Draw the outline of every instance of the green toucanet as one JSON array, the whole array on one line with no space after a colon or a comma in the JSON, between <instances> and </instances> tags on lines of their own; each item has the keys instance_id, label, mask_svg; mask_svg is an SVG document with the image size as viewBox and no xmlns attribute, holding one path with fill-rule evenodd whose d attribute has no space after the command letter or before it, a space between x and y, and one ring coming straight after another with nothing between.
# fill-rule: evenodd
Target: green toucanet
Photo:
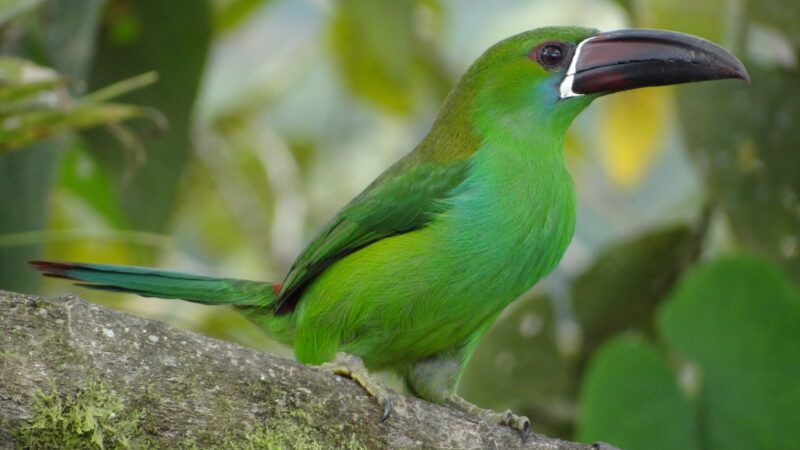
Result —
<instances>
[{"instance_id":1,"label":"green toucanet","mask_svg":"<svg viewBox=\"0 0 800 450\"><path fill-rule=\"evenodd\" d=\"M87 287L154 297L182 299L207 304L230 304L280 342L293 346L298 360L311 365L334 361L333 370L359 377L357 356L369 370L394 370L405 380L411 392L424 399L468 411L527 432L531 424L527 418L479 409L456 395L459 378L479 340L502 310L556 266L572 238L576 212L575 193L562 150L564 135L573 118L600 95L634 88L727 78L749 79L744 66L730 53L706 40L674 32L634 29L605 32L568 26L535 29L510 37L489 48L466 72L446 99L429 133L412 152L388 169L337 214L300 255L281 284L209 277L146 268L70 262L32 262L47 275L84 281ZM384 390L366 388L386 404L386 416L392 407Z\"/></svg>"}]
</instances>

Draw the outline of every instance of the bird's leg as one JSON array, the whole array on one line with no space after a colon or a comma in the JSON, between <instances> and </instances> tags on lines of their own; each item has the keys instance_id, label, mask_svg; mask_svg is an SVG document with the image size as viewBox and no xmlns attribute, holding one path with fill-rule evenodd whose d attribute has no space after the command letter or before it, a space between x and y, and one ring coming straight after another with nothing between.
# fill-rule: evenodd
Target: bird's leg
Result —
<instances>
[{"instance_id":1,"label":"bird's leg","mask_svg":"<svg viewBox=\"0 0 800 450\"><path fill-rule=\"evenodd\" d=\"M510 410L501 413L491 410L481 408L465 400L461 397L457 395L453 395L447 399L446 404L468 413L476 415L489 421L508 426L519 431L526 437L530 431L531 423L527 417L515 414Z\"/></svg>"},{"instance_id":2,"label":"bird's leg","mask_svg":"<svg viewBox=\"0 0 800 450\"><path fill-rule=\"evenodd\" d=\"M480 408L468 402L459 396L455 392L464 364L460 361L448 355L439 355L418 361L412 366L407 379L410 388L420 397L435 403L444 404L468 413L473 414L489 421L508 426L521 432L525 439L530 432L531 422L527 417L517 415L508 410L502 413Z\"/></svg>"},{"instance_id":3,"label":"bird's leg","mask_svg":"<svg viewBox=\"0 0 800 450\"><path fill-rule=\"evenodd\" d=\"M329 371L338 375L350 378L355 381L370 395L377 399L378 403L384 407L384 412L381 419L381 422L385 421L390 415L393 409L388 390L380 381L370 375L362 361L359 357L342 352L338 352L333 361L324 363L319 367L323 370Z\"/></svg>"},{"instance_id":4,"label":"bird's leg","mask_svg":"<svg viewBox=\"0 0 800 450\"><path fill-rule=\"evenodd\" d=\"M530 433L531 421L526 417L513 414L510 410L502 413L480 408L468 402L455 393L463 371L481 335L492 321L488 321L486 325L467 338L461 345L456 346L450 350L419 360L412 364L405 374L405 379L410 389L418 396L431 402L450 406L465 412L473 414L490 421L510 427L521 432L524 439Z\"/></svg>"}]
</instances>

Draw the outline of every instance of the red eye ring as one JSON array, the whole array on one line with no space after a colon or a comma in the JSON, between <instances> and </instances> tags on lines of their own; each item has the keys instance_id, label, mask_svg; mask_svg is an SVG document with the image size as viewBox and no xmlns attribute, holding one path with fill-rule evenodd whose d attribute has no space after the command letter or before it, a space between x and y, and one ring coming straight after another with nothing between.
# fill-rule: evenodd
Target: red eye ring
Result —
<instances>
[{"instance_id":1,"label":"red eye ring","mask_svg":"<svg viewBox=\"0 0 800 450\"><path fill-rule=\"evenodd\" d=\"M559 41L549 41L538 45L528 53L528 57L537 63L546 70L556 70L567 65L570 59L572 52L572 46L567 43Z\"/></svg>"}]
</instances>

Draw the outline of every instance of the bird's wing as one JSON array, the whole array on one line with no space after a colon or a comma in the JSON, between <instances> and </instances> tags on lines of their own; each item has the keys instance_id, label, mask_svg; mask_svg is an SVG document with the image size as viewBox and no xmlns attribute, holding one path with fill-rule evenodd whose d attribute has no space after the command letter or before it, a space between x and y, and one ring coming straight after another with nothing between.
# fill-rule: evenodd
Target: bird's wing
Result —
<instances>
[{"instance_id":1,"label":"bird's wing","mask_svg":"<svg viewBox=\"0 0 800 450\"><path fill-rule=\"evenodd\" d=\"M467 175L468 159L462 159L433 163L408 156L396 164L377 179L364 191L341 210L333 220L326 225L293 264L283 283L276 308L279 314L292 311L301 297L303 290L311 280L340 258L383 238L401 234L424 227L436 213L444 212L448 206L443 201L456 186L460 185Z\"/></svg>"}]
</instances>

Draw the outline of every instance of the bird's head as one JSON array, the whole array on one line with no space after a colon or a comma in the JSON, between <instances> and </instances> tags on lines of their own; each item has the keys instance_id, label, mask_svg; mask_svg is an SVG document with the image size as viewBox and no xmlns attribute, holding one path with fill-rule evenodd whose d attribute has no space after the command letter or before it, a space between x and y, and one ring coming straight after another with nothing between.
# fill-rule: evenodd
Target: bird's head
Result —
<instances>
[{"instance_id":1,"label":"bird's head","mask_svg":"<svg viewBox=\"0 0 800 450\"><path fill-rule=\"evenodd\" d=\"M574 117L594 99L605 94L637 88L728 78L739 78L749 82L747 71L739 60L728 51L704 39L671 31L641 29L626 29L602 33L592 29L569 27L549 27L536 29L507 38L488 49L471 67L460 82L461 88L470 94L473 122L481 131L502 129L511 134L530 134L533 124L542 125L553 131L565 130Z\"/></svg>"}]
</instances>

